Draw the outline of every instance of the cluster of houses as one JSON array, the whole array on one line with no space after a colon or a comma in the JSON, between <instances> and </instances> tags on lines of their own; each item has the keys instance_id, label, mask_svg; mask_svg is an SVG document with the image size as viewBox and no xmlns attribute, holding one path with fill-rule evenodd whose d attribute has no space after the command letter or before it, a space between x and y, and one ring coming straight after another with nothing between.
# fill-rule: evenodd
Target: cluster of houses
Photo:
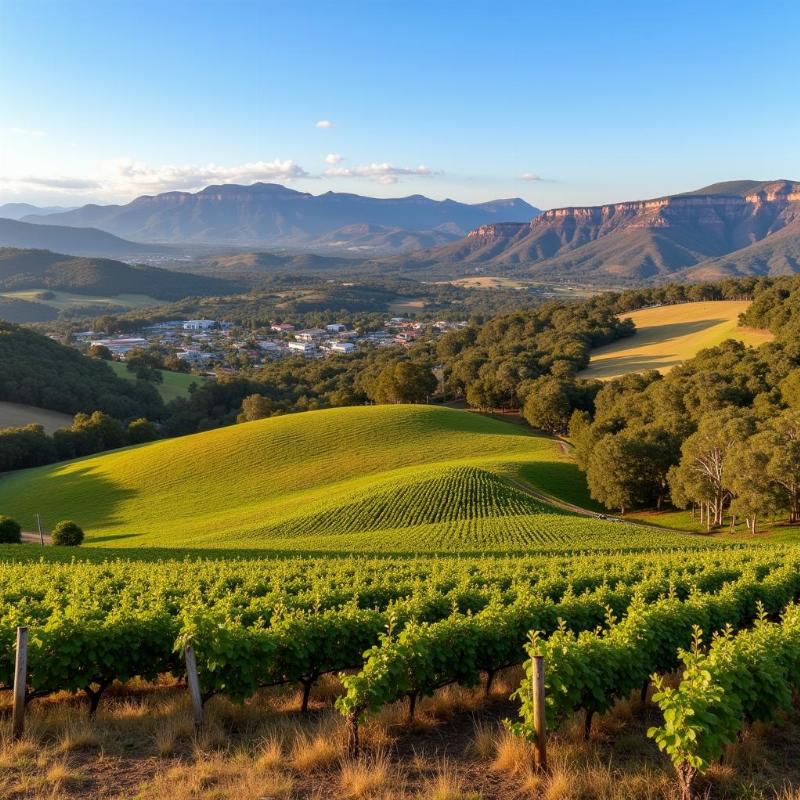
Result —
<instances>
[{"instance_id":1,"label":"cluster of houses","mask_svg":"<svg viewBox=\"0 0 800 800\"><path fill-rule=\"evenodd\" d=\"M292 324L283 322L271 324L268 335L243 338L241 332L236 336L232 324L209 319L175 320L150 325L133 335L117 338L105 337L93 331L84 331L73 335L74 342L83 347L104 346L117 358L123 360L131 351L146 349L151 346L166 347L180 359L198 369L224 366L231 363L229 356L233 354L244 354L250 363L260 363L281 358L301 357L311 359L337 354L344 355L351 354L364 345L381 347L410 346L424 334L439 334L451 329L465 326L466 322L452 323L444 321L420 322L400 317L393 317L386 320L382 329L369 332L358 332L341 323L328 324L323 328L298 329ZM235 372L235 368L228 366L225 371Z\"/></svg>"}]
</instances>

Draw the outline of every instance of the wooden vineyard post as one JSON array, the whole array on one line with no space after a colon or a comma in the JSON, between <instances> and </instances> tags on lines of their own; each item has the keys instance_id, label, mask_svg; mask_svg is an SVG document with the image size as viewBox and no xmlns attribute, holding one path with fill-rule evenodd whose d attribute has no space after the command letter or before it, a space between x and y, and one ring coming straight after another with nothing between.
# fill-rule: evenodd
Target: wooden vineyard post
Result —
<instances>
[{"instance_id":1,"label":"wooden vineyard post","mask_svg":"<svg viewBox=\"0 0 800 800\"><path fill-rule=\"evenodd\" d=\"M24 627L17 627L16 654L14 681L13 704L12 720L13 738L20 739L23 735L27 677L27 661L28 629Z\"/></svg>"},{"instance_id":2,"label":"wooden vineyard post","mask_svg":"<svg viewBox=\"0 0 800 800\"><path fill-rule=\"evenodd\" d=\"M544 657L540 655L533 655L532 689L533 711L533 722L535 733L535 746L536 768L540 771L547 771L545 696L544 663Z\"/></svg>"},{"instance_id":3,"label":"wooden vineyard post","mask_svg":"<svg viewBox=\"0 0 800 800\"><path fill-rule=\"evenodd\" d=\"M195 726L199 728L203 723L203 705L198 676L195 653L191 644L187 642L185 646L185 657L187 676L187 681L192 703L194 716Z\"/></svg>"}]
</instances>

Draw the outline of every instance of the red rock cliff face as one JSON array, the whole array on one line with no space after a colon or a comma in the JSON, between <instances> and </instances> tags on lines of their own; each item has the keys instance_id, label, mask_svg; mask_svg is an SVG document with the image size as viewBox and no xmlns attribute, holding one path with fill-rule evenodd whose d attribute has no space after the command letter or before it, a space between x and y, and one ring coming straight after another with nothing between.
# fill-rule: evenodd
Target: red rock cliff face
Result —
<instances>
[{"instance_id":1,"label":"red rock cliff face","mask_svg":"<svg viewBox=\"0 0 800 800\"><path fill-rule=\"evenodd\" d=\"M751 241L762 236L771 232L800 217L800 185L784 180L767 186L755 193L746 196L720 195L681 195L642 201L635 201L587 207L566 207L547 210L527 224L504 223L481 226L467 234L470 238L482 240L518 238L522 231L533 236L540 235L548 231L556 233L562 241L571 242L580 230L580 239L586 241L602 237L623 228L665 228L673 226L729 227L744 226L743 236Z\"/></svg>"},{"instance_id":2,"label":"red rock cliff face","mask_svg":"<svg viewBox=\"0 0 800 800\"><path fill-rule=\"evenodd\" d=\"M559 276L607 274L641 279L678 272L708 259L717 258L754 245L791 226L800 229L800 183L784 180L763 183L751 182L753 189L689 194L587 207L566 207L545 211L527 223L498 223L484 225L471 231L466 238L425 255L429 260L444 263L496 263L526 267L535 272ZM767 270L771 266L757 265L744 269Z\"/></svg>"},{"instance_id":3,"label":"red rock cliff face","mask_svg":"<svg viewBox=\"0 0 800 800\"><path fill-rule=\"evenodd\" d=\"M468 238L489 240L490 239L511 238L523 231L528 231L531 227L529 223L494 223L481 226L467 234Z\"/></svg>"}]
</instances>

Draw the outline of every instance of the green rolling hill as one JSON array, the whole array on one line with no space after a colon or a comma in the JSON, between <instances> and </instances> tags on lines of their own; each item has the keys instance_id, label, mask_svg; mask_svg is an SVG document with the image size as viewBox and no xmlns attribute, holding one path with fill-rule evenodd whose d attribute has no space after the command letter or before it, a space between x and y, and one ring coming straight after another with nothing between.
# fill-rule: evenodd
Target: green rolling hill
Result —
<instances>
[{"instance_id":1,"label":"green rolling hill","mask_svg":"<svg viewBox=\"0 0 800 800\"><path fill-rule=\"evenodd\" d=\"M567 514L524 490L531 482L576 500L586 497L582 476L556 441L531 434L527 429L468 412L427 406L379 406L334 409L279 417L136 447L0 477L0 510L29 526L36 511L49 523L72 517L87 529L87 546L131 548L152 547L383 552L462 551L466 552L559 547L651 546L675 541L673 535Z\"/></svg>"}]
</instances>

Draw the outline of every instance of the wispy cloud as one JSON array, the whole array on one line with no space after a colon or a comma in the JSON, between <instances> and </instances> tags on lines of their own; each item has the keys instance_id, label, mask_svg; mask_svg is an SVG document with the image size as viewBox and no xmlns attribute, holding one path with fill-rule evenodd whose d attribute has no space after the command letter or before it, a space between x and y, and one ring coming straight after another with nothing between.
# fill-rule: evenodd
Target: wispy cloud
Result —
<instances>
[{"instance_id":1,"label":"wispy cloud","mask_svg":"<svg viewBox=\"0 0 800 800\"><path fill-rule=\"evenodd\" d=\"M430 176L436 173L425 165L414 167L397 167L387 163L372 163L372 164L349 167L330 167L323 172L324 176L330 178L367 178L382 184L395 184L402 176Z\"/></svg>"},{"instance_id":2,"label":"wispy cloud","mask_svg":"<svg viewBox=\"0 0 800 800\"><path fill-rule=\"evenodd\" d=\"M170 189L189 189L200 188L211 183L248 183L279 180L288 181L308 176L306 170L292 160L257 161L226 167L211 163L206 165L152 166L126 159L114 162L111 182L125 183L138 187L164 191Z\"/></svg>"},{"instance_id":3,"label":"wispy cloud","mask_svg":"<svg viewBox=\"0 0 800 800\"><path fill-rule=\"evenodd\" d=\"M324 160L328 166L320 173L311 173L293 160L256 161L227 166L216 164L155 165L127 158L101 162L90 170L77 174L22 172L0 174L0 188L18 195L34 192L109 200L122 200L144 194L156 194L169 191L196 191L212 184L251 184L257 182L290 183L299 179L361 179L389 186L404 178L424 177L439 174L427 166L405 167L395 166L388 162L345 166L343 156L337 153L329 153Z\"/></svg>"},{"instance_id":4,"label":"wispy cloud","mask_svg":"<svg viewBox=\"0 0 800 800\"><path fill-rule=\"evenodd\" d=\"M79 191L99 189L104 185L96 180L68 177L53 177L25 176L17 180L18 182L46 189L55 190L62 190Z\"/></svg>"},{"instance_id":5,"label":"wispy cloud","mask_svg":"<svg viewBox=\"0 0 800 800\"><path fill-rule=\"evenodd\" d=\"M24 191L26 187L56 193L89 194L100 191L111 196L121 197L144 193L157 193L173 190L197 190L214 183L237 183L248 184L260 181L274 181L287 182L310 176L305 169L291 160L256 161L230 166L223 166L212 163L204 165L152 165L126 158L103 163L91 175L79 176L22 174L0 176L0 183L15 191Z\"/></svg>"},{"instance_id":6,"label":"wispy cloud","mask_svg":"<svg viewBox=\"0 0 800 800\"><path fill-rule=\"evenodd\" d=\"M323 119L319 120L315 123L315 127L319 129L329 129L333 127L333 123L331 120Z\"/></svg>"},{"instance_id":7,"label":"wispy cloud","mask_svg":"<svg viewBox=\"0 0 800 800\"><path fill-rule=\"evenodd\" d=\"M541 176L536 173L530 172L524 172L520 177L522 180L530 182L539 182L545 180Z\"/></svg>"}]
</instances>

